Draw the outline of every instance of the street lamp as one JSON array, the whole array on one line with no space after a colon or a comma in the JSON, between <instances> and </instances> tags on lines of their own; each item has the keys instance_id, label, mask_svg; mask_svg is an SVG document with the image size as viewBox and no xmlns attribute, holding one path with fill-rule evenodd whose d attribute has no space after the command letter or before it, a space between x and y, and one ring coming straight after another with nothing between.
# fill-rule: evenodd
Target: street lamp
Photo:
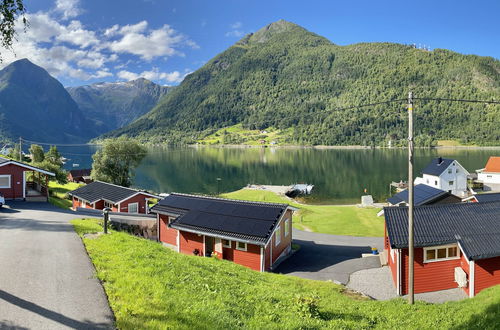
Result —
<instances>
[{"instance_id":1,"label":"street lamp","mask_svg":"<svg viewBox=\"0 0 500 330\"><path fill-rule=\"evenodd\" d=\"M107 234L107 226L109 219L109 212L112 211L110 208L104 208L103 210L104 226L104 234Z\"/></svg>"},{"instance_id":2,"label":"street lamp","mask_svg":"<svg viewBox=\"0 0 500 330\"><path fill-rule=\"evenodd\" d=\"M220 181L223 179L219 178L216 178L217 182L217 197L220 193Z\"/></svg>"}]
</instances>

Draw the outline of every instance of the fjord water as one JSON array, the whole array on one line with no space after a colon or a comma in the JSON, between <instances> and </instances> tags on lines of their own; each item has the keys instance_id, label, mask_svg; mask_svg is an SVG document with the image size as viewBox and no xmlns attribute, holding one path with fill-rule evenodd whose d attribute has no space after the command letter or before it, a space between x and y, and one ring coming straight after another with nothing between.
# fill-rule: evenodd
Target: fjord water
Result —
<instances>
[{"instance_id":1,"label":"fjord water","mask_svg":"<svg viewBox=\"0 0 500 330\"><path fill-rule=\"evenodd\" d=\"M309 183L315 185L312 195L308 198L309 202L343 204L359 203L365 189L379 202L389 196L389 182L394 181L405 180L407 176L407 151L403 149L324 149L302 148L241 148L193 147L165 148L155 147L150 149L148 154L137 169L133 186L159 193L175 192L213 194L237 190L249 184L262 184L285 185L296 183ZM415 156L415 175L420 175L421 171L431 159L439 156L457 159L470 173L484 167L489 156L500 155L500 149L417 149ZM80 168L90 165L91 160L89 154L75 152L70 155L70 151L66 150L71 161L67 163L80 162Z\"/></svg>"}]
</instances>

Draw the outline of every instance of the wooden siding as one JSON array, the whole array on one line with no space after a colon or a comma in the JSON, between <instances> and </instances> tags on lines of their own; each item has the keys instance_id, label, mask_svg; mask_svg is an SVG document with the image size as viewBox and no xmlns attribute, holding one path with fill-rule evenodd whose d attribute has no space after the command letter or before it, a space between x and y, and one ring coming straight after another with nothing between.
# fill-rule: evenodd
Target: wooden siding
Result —
<instances>
[{"instance_id":1,"label":"wooden siding","mask_svg":"<svg viewBox=\"0 0 500 330\"><path fill-rule=\"evenodd\" d=\"M18 166L14 164L10 164L6 165L0 167L0 175L10 175L10 188L0 188L0 192L4 195L5 199L23 199L23 172L26 170L22 167Z\"/></svg>"},{"instance_id":2,"label":"wooden siding","mask_svg":"<svg viewBox=\"0 0 500 330\"><path fill-rule=\"evenodd\" d=\"M269 245L264 249L264 271L269 271L271 268L271 262L270 257L271 251L271 244L267 244Z\"/></svg>"},{"instance_id":3,"label":"wooden siding","mask_svg":"<svg viewBox=\"0 0 500 330\"><path fill-rule=\"evenodd\" d=\"M198 236L197 234L186 232L181 231L180 234L179 245L180 252L189 255L193 255L196 248L199 252L199 255L202 256L204 255L203 236Z\"/></svg>"},{"instance_id":4,"label":"wooden siding","mask_svg":"<svg viewBox=\"0 0 500 330\"><path fill-rule=\"evenodd\" d=\"M233 259L232 261L236 263L257 271L260 271L260 246L251 244L247 244L247 251L241 251L233 248ZM236 242L232 242L234 248L235 246Z\"/></svg>"},{"instance_id":5,"label":"wooden siding","mask_svg":"<svg viewBox=\"0 0 500 330\"><path fill-rule=\"evenodd\" d=\"M175 246L177 246L177 238L178 232L176 229L170 228L168 227L168 223L169 217L165 215L159 214L159 240L162 242Z\"/></svg>"},{"instance_id":6,"label":"wooden siding","mask_svg":"<svg viewBox=\"0 0 500 330\"><path fill-rule=\"evenodd\" d=\"M128 204L134 203L138 202L138 213L147 213L147 207L146 198L150 198L148 196L141 194L139 194L135 196L124 201L120 203L120 212L124 212L127 213L128 211Z\"/></svg>"},{"instance_id":7,"label":"wooden siding","mask_svg":"<svg viewBox=\"0 0 500 330\"><path fill-rule=\"evenodd\" d=\"M500 257L478 260L475 263L475 294L489 287L500 284Z\"/></svg>"},{"instance_id":8,"label":"wooden siding","mask_svg":"<svg viewBox=\"0 0 500 330\"><path fill-rule=\"evenodd\" d=\"M397 257L396 250L393 251L390 246L390 242L387 234L387 230L386 225L384 225L385 227L384 232L385 230L384 241L384 248L386 252L387 250L388 265L392 275L393 282L396 288L396 290L398 290L397 285ZM392 255L390 254L393 253Z\"/></svg>"},{"instance_id":9,"label":"wooden siding","mask_svg":"<svg viewBox=\"0 0 500 330\"><path fill-rule=\"evenodd\" d=\"M287 248L291 247L292 239L292 211L288 209L285 215L278 224L281 228L281 237L280 242L277 246L275 245L276 241L276 236L273 234L271 241L272 247L272 265L283 252ZM288 227L289 233L288 231L288 236L285 237L285 220L288 219Z\"/></svg>"},{"instance_id":10,"label":"wooden siding","mask_svg":"<svg viewBox=\"0 0 500 330\"><path fill-rule=\"evenodd\" d=\"M457 288L458 286L454 279L454 268L460 266L461 260L459 259L423 263L423 248L415 248L414 273L414 293L421 293ZM402 293L404 295L408 293L408 283L407 279L408 273L408 249L402 249L402 263L401 267Z\"/></svg>"},{"instance_id":11,"label":"wooden siding","mask_svg":"<svg viewBox=\"0 0 500 330\"><path fill-rule=\"evenodd\" d=\"M464 254L462 252L460 260L460 266L464 271L467 275L468 283L467 287L463 288L467 295L469 295L470 280L470 267Z\"/></svg>"}]
</instances>

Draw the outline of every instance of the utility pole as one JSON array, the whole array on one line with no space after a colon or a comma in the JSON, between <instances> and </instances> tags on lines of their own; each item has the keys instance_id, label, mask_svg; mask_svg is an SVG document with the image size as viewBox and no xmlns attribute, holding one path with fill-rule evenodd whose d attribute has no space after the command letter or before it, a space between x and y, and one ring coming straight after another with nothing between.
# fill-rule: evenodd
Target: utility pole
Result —
<instances>
[{"instance_id":1,"label":"utility pole","mask_svg":"<svg viewBox=\"0 0 500 330\"><path fill-rule=\"evenodd\" d=\"M409 121L408 128L409 132L408 143L408 205L408 247L409 251L408 290L409 288L408 297L408 302L410 305L414 304L414 193L413 170L414 143L413 128L413 93L409 91L408 98L408 117Z\"/></svg>"},{"instance_id":2,"label":"utility pole","mask_svg":"<svg viewBox=\"0 0 500 330\"><path fill-rule=\"evenodd\" d=\"M22 153L22 137L19 137L19 161L22 161L23 160Z\"/></svg>"}]
</instances>

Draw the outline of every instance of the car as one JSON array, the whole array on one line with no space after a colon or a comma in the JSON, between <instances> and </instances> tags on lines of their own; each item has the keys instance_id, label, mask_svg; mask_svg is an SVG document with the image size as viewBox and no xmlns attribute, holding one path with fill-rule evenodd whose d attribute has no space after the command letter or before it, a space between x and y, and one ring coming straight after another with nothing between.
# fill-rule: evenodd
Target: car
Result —
<instances>
[{"instance_id":1,"label":"car","mask_svg":"<svg viewBox=\"0 0 500 330\"><path fill-rule=\"evenodd\" d=\"M2 208L2 207L5 203L5 199L1 193L0 194L0 208Z\"/></svg>"}]
</instances>

